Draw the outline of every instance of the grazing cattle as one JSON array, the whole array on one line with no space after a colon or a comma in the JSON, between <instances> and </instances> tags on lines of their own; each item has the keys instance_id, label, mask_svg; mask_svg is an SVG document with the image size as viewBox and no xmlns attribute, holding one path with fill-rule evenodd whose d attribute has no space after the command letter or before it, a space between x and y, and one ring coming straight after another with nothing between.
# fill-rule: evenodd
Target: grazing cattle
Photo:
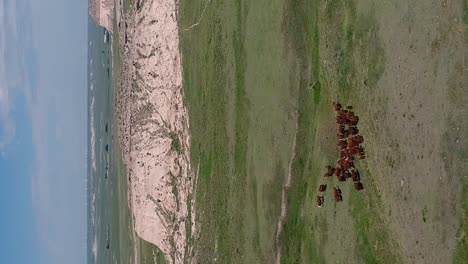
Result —
<instances>
[{"instance_id":1,"label":"grazing cattle","mask_svg":"<svg viewBox=\"0 0 468 264\"><path fill-rule=\"evenodd\" d=\"M343 138L347 138L349 135L350 134L349 131L345 131L343 134Z\"/></svg>"},{"instance_id":2,"label":"grazing cattle","mask_svg":"<svg viewBox=\"0 0 468 264\"><path fill-rule=\"evenodd\" d=\"M345 118L341 116L337 116L336 119L336 123L339 124L344 124L346 120Z\"/></svg>"},{"instance_id":3,"label":"grazing cattle","mask_svg":"<svg viewBox=\"0 0 468 264\"><path fill-rule=\"evenodd\" d=\"M356 135L350 138L350 141L351 139L354 143L358 144L363 143L363 137L360 135Z\"/></svg>"},{"instance_id":4,"label":"grazing cattle","mask_svg":"<svg viewBox=\"0 0 468 264\"><path fill-rule=\"evenodd\" d=\"M343 134L346 130L345 129L345 125L341 124L340 124L338 129L339 133Z\"/></svg>"},{"instance_id":5,"label":"grazing cattle","mask_svg":"<svg viewBox=\"0 0 468 264\"><path fill-rule=\"evenodd\" d=\"M342 173L341 175L337 175L337 179L339 182L343 182L347 180L346 179L343 175Z\"/></svg>"},{"instance_id":6,"label":"grazing cattle","mask_svg":"<svg viewBox=\"0 0 468 264\"><path fill-rule=\"evenodd\" d=\"M317 205L318 207L322 207L324 203L324 197L322 196L317 195Z\"/></svg>"},{"instance_id":7,"label":"grazing cattle","mask_svg":"<svg viewBox=\"0 0 468 264\"><path fill-rule=\"evenodd\" d=\"M341 175L341 173L342 169L339 167L338 166L335 170L335 175L337 176Z\"/></svg>"},{"instance_id":8,"label":"grazing cattle","mask_svg":"<svg viewBox=\"0 0 468 264\"><path fill-rule=\"evenodd\" d=\"M352 170L351 172L352 176L352 180L355 182L361 181L360 180L360 176L359 171L356 170Z\"/></svg>"},{"instance_id":9,"label":"grazing cattle","mask_svg":"<svg viewBox=\"0 0 468 264\"><path fill-rule=\"evenodd\" d=\"M350 154L351 154L349 149L344 149L340 151L340 155L342 159L343 158L350 156Z\"/></svg>"},{"instance_id":10,"label":"grazing cattle","mask_svg":"<svg viewBox=\"0 0 468 264\"><path fill-rule=\"evenodd\" d=\"M336 202L341 202L342 200L342 196L340 188L336 186L334 186L333 189L334 198Z\"/></svg>"},{"instance_id":11,"label":"grazing cattle","mask_svg":"<svg viewBox=\"0 0 468 264\"><path fill-rule=\"evenodd\" d=\"M324 192L326 189L327 185L325 184L321 184L319 187L319 192Z\"/></svg>"},{"instance_id":12,"label":"grazing cattle","mask_svg":"<svg viewBox=\"0 0 468 264\"><path fill-rule=\"evenodd\" d=\"M357 135L359 131L357 127L353 126L351 126L350 128L349 126L349 131L350 135Z\"/></svg>"},{"instance_id":13,"label":"grazing cattle","mask_svg":"<svg viewBox=\"0 0 468 264\"><path fill-rule=\"evenodd\" d=\"M355 126L357 125L359 121L359 117L358 116L354 116L349 120L349 124L347 124L351 126Z\"/></svg>"},{"instance_id":14,"label":"grazing cattle","mask_svg":"<svg viewBox=\"0 0 468 264\"><path fill-rule=\"evenodd\" d=\"M335 170L334 168L330 166L326 166L327 171L324 175L324 177L328 177L334 174Z\"/></svg>"},{"instance_id":15,"label":"grazing cattle","mask_svg":"<svg viewBox=\"0 0 468 264\"><path fill-rule=\"evenodd\" d=\"M365 155L364 148L362 147L358 147L358 153L360 156L364 156Z\"/></svg>"},{"instance_id":16,"label":"grazing cattle","mask_svg":"<svg viewBox=\"0 0 468 264\"><path fill-rule=\"evenodd\" d=\"M337 161L337 162L341 167L344 170L346 170L352 167L353 165L353 163L349 161L348 161L344 158L342 158Z\"/></svg>"},{"instance_id":17,"label":"grazing cattle","mask_svg":"<svg viewBox=\"0 0 468 264\"><path fill-rule=\"evenodd\" d=\"M346 149L347 147L347 141L345 140L340 140L337 145L339 145L337 146L341 149Z\"/></svg>"},{"instance_id":18,"label":"grazing cattle","mask_svg":"<svg viewBox=\"0 0 468 264\"><path fill-rule=\"evenodd\" d=\"M351 178L351 173L350 172L346 170L347 171L343 171L343 176L346 178Z\"/></svg>"},{"instance_id":19,"label":"grazing cattle","mask_svg":"<svg viewBox=\"0 0 468 264\"><path fill-rule=\"evenodd\" d=\"M340 103L333 101L333 106L335 110L336 111L340 111L342 109L342 105Z\"/></svg>"},{"instance_id":20,"label":"grazing cattle","mask_svg":"<svg viewBox=\"0 0 468 264\"><path fill-rule=\"evenodd\" d=\"M354 182L354 189L358 191L363 189L363 184L360 182Z\"/></svg>"},{"instance_id":21,"label":"grazing cattle","mask_svg":"<svg viewBox=\"0 0 468 264\"><path fill-rule=\"evenodd\" d=\"M348 119L353 119L355 115L354 116L354 112L346 110L344 110L348 112L345 112L345 117Z\"/></svg>"},{"instance_id":22,"label":"grazing cattle","mask_svg":"<svg viewBox=\"0 0 468 264\"><path fill-rule=\"evenodd\" d=\"M355 147L351 148L349 150L352 155L357 155L359 152L359 150Z\"/></svg>"},{"instance_id":23,"label":"grazing cattle","mask_svg":"<svg viewBox=\"0 0 468 264\"><path fill-rule=\"evenodd\" d=\"M353 156L349 153L348 149L344 149L348 151L340 153L340 159L345 159Z\"/></svg>"},{"instance_id":24,"label":"grazing cattle","mask_svg":"<svg viewBox=\"0 0 468 264\"><path fill-rule=\"evenodd\" d=\"M332 175L336 175L338 181L343 182L350 178L354 181L353 185L356 190L362 190L363 186L360 180L360 175L358 170L354 166L354 160L358 158L363 160L365 157L364 149L361 145L364 140L360 134L357 125L359 121L359 117L352 111L353 107L349 105L343 108L343 106L337 102L333 101L333 107L337 113L336 118L336 122L338 125L338 129L337 138L339 139L337 145L340 150L340 158L336 161L337 167L333 169L331 166L327 166L327 171L325 174L326 178ZM340 202L342 201L341 189L337 186L333 186L333 190L335 201ZM317 202L320 207L323 203L323 196L317 196ZM325 184L319 185L319 192L324 192L326 188Z\"/></svg>"}]
</instances>

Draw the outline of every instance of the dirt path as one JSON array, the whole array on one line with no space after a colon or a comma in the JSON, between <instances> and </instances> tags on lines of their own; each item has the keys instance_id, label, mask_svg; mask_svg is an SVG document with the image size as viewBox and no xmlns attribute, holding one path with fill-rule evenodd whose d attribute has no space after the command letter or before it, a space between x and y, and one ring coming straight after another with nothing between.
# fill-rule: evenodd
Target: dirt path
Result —
<instances>
[{"instance_id":1,"label":"dirt path","mask_svg":"<svg viewBox=\"0 0 468 264\"><path fill-rule=\"evenodd\" d=\"M197 21L193 24L183 29L183 31L189 31L198 26L199 24L203 18L206 10L211 2L211 0L208 0L206 3L206 4L202 12Z\"/></svg>"},{"instance_id":2,"label":"dirt path","mask_svg":"<svg viewBox=\"0 0 468 264\"><path fill-rule=\"evenodd\" d=\"M298 130L298 124L296 120L296 131L293 141L292 152L289 162L288 170L288 174L285 181L282 192L281 209L281 213L278 222L276 236L276 264L280 264L282 247L280 239L283 230L283 226L287 215L288 203L287 204L288 191L291 185L292 177L292 165L294 161L296 154L296 142ZM296 114L296 118L297 120L297 112Z\"/></svg>"}]
</instances>

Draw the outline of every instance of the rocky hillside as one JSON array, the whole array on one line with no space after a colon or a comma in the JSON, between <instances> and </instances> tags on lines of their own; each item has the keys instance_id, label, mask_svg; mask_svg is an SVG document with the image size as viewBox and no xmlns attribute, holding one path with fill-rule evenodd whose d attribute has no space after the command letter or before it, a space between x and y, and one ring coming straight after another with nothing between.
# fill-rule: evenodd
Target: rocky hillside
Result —
<instances>
[{"instance_id":1,"label":"rocky hillside","mask_svg":"<svg viewBox=\"0 0 468 264\"><path fill-rule=\"evenodd\" d=\"M114 5L114 0L89 0L89 13L92 18L96 21L96 23L105 28L109 31L112 32L113 30L112 26Z\"/></svg>"}]
</instances>

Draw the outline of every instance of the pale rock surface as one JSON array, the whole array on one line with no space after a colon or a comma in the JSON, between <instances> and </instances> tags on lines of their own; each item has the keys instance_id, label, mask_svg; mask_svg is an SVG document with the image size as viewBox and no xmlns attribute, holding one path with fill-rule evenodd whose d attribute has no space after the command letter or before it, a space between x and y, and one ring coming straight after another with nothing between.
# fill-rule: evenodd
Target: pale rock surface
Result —
<instances>
[{"instance_id":1,"label":"pale rock surface","mask_svg":"<svg viewBox=\"0 0 468 264\"><path fill-rule=\"evenodd\" d=\"M183 263L187 242L186 226L195 234L193 220L195 216L191 198L194 178L191 173L190 160L190 142L188 116L183 100L181 56L179 49L179 39L176 15L176 2L172 0L149 0L136 3L133 12L126 18L124 14L118 22L120 26L120 41L124 50L124 60L122 81L117 98L119 122L119 134L124 158L129 174L129 204L133 214L135 231L143 239L156 245L165 255L167 260L172 263Z\"/></svg>"},{"instance_id":2,"label":"pale rock surface","mask_svg":"<svg viewBox=\"0 0 468 264\"><path fill-rule=\"evenodd\" d=\"M113 14L115 3L114 5L114 0L89 0L89 12L90 16L94 19L97 24L105 28L110 32L114 31L113 30Z\"/></svg>"}]
</instances>

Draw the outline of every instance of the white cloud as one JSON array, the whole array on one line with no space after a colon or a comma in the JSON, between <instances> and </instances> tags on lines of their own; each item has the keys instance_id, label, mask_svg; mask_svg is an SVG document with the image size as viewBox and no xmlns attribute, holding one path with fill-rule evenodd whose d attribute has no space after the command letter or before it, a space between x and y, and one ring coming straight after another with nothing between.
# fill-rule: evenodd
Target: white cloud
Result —
<instances>
[{"instance_id":1,"label":"white cloud","mask_svg":"<svg viewBox=\"0 0 468 264\"><path fill-rule=\"evenodd\" d=\"M87 139L86 126L86 94L87 90L86 69L87 27L86 2L70 0L30 0L30 13L26 16L32 20L30 42L36 54L35 76L24 79L25 83L30 80L33 88L20 92L25 98L30 118L34 159L31 180L32 203L34 211L40 254L37 262L50 264L61 263L73 264L86 262L86 241L81 240L87 233L85 182L88 173L82 163L86 160ZM20 39L28 38L22 25ZM80 29L84 33L79 35Z\"/></svg>"},{"instance_id":2,"label":"white cloud","mask_svg":"<svg viewBox=\"0 0 468 264\"><path fill-rule=\"evenodd\" d=\"M13 107L12 102L19 91L14 87L24 87L23 77L20 70L20 64L15 58L21 54L18 51L19 41L18 36L19 36L16 13L16 9L17 7L15 2L0 1L0 151L4 151L7 146L12 143L15 136L15 121L12 116Z\"/></svg>"}]
</instances>

